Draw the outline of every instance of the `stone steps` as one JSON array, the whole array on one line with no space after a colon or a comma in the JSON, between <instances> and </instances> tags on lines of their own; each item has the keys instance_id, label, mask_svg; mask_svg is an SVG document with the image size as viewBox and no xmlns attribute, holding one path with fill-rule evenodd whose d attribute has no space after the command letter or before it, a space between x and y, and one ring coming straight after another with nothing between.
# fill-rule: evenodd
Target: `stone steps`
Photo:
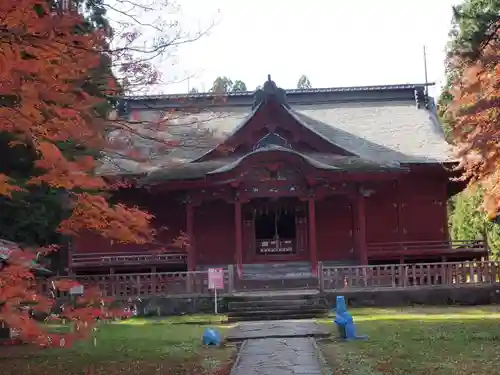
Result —
<instances>
[{"instance_id":1,"label":"stone steps","mask_svg":"<svg viewBox=\"0 0 500 375\"><path fill-rule=\"evenodd\" d=\"M310 262L289 262L285 263L275 263L253 264L242 264L242 280L281 280L285 279L308 278L312 277L312 270Z\"/></svg>"},{"instance_id":2,"label":"stone steps","mask_svg":"<svg viewBox=\"0 0 500 375\"><path fill-rule=\"evenodd\" d=\"M264 316L271 317L277 315L281 317L285 315L313 315L315 316L324 314L325 312L324 308L318 307L300 311L298 310L282 308L276 310L274 309L250 310L234 312L228 316L232 317L234 314L238 318L247 317L260 316ZM291 319L290 317L286 319Z\"/></svg>"},{"instance_id":3,"label":"stone steps","mask_svg":"<svg viewBox=\"0 0 500 375\"><path fill-rule=\"evenodd\" d=\"M324 316L323 312L320 314L316 312L300 313L296 313L292 314L288 313L284 314L270 314L269 312L265 312L260 315L235 316L228 315L228 323L231 323L247 321L275 321L282 320L301 320L312 319Z\"/></svg>"},{"instance_id":4,"label":"stone steps","mask_svg":"<svg viewBox=\"0 0 500 375\"><path fill-rule=\"evenodd\" d=\"M250 296L234 298L228 302L228 318L229 322L242 321L301 319L308 319L325 316L328 312L328 306L320 299L319 295L282 295L271 293L267 296L260 296L256 297Z\"/></svg>"},{"instance_id":5,"label":"stone steps","mask_svg":"<svg viewBox=\"0 0 500 375\"><path fill-rule=\"evenodd\" d=\"M275 299L271 300L267 299L261 300L255 300L251 301L233 302L229 302L229 309L232 311L246 311L253 308L258 307L269 309L280 308L288 310L294 310L300 307L309 306L307 307L322 306L318 302L314 300L302 299L287 299L283 300Z\"/></svg>"}]
</instances>

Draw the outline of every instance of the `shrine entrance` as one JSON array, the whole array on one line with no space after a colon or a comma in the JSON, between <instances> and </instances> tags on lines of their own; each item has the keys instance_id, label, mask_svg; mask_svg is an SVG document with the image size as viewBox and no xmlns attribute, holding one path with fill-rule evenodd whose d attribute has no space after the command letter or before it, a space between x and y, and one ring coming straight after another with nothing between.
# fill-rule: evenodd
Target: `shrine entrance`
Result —
<instances>
[{"instance_id":1,"label":"shrine entrance","mask_svg":"<svg viewBox=\"0 0 500 375\"><path fill-rule=\"evenodd\" d=\"M259 198L251 201L244 206L244 255L244 263L253 263L283 260L304 260L308 259L307 244L307 208L305 203L296 198Z\"/></svg>"}]
</instances>

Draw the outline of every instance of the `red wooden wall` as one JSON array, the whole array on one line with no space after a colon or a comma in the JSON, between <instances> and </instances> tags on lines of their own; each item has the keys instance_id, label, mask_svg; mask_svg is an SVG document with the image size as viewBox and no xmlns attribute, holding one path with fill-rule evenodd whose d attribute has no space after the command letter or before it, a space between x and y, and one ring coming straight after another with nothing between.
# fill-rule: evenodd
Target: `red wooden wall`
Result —
<instances>
[{"instance_id":1,"label":"red wooden wall","mask_svg":"<svg viewBox=\"0 0 500 375\"><path fill-rule=\"evenodd\" d=\"M410 176L401 180L400 185L401 196L400 200L402 239L406 241L425 240L431 241L436 240L448 240L447 208L446 179L437 177L422 178L418 175Z\"/></svg>"},{"instance_id":2,"label":"red wooden wall","mask_svg":"<svg viewBox=\"0 0 500 375\"><path fill-rule=\"evenodd\" d=\"M372 183L365 186L365 189L373 191L372 195L365 199L366 225L366 243L391 242L398 241L399 226L398 201L398 187L397 182L391 182Z\"/></svg>"},{"instance_id":3,"label":"red wooden wall","mask_svg":"<svg viewBox=\"0 0 500 375\"><path fill-rule=\"evenodd\" d=\"M429 241L448 240L447 225L447 210L446 203L447 199L445 187L448 180L443 176L428 176L416 174L410 174L397 181L371 184L368 188L375 192L366 200L366 222L367 242L372 243L406 241Z\"/></svg>"},{"instance_id":4,"label":"red wooden wall","mask_svg":"<svg viewBox=\"0 0 500 375\"><path fill-rule=\"evenodd\" d=\"M330 196L316 203L316 231L318 251L318 259L323 261L334 260L346 260L355 258L354 225L354 215L352 203L348 197L344 196Z\"/></svg>"},{"instance_id":5,"label":"red wooden wall","mask_svg":"<svg viewBox=\"0 0 500 375\"><path fill-rule=\"evenodd\" d=\"M447 225L446 188L447 181L445 175L434 175L411 173L398 181L387 181L367 184L363 187L373 192L365 201L366 207L366 240L368 244L395 242L418 241L448 241ZM316 203L317 221L318 259L323 261L338 260L358 259L358 254L354 232L356 218L355 213L356 203L350 201L347 197L333 196Z\"/></svg>"},{"instance_id":6,"label":"red wooden wall","mask_svg":"<svg viewBox=\"0 0 500 375\"><path fill-rule=\"evenodd\" d=\"M447 226L446 189L447 180L444 174L439 175L411 173L397 181L388 181L376 183L364 184L364 188L372 190L372 194L366 198L366 238L368 244L405 241L419 241L448 240ZM197 255L197 265L203 266L235 263L235 237L234 204L219 200L206 202L194 208L194 230ZM356 205L346 196L331 196L316 202L316 231L319 260L337 260L358 259L354 232ZM168 230L160 232L159 241L167 247L179 235L180 231L186 231L186 207L175 193L159 193L159 197L154 195L138 197L134 204L139 204L155 215L155 227L167 226ZM74 240L74 252L79 253L127 252L140 253L146 251L149 247L142 245L112 245L110 241L91 234L85 234Z\"/></svg>"},{"instance_id":7,"label":"red wooden wall","mask_svg":"<svg viewBox=\"0 0 500 375\"><path fill-rule=\"evenodd\" d=\"M90 233L83 233L73 241L73 253L110 253L127 252L136 254L144 252L149 249L155 249L161 246L169 247L173 242L181 233L186 231L186 210L184 205L175 194L169 194L159 198L154 196L147 197L141 201L134 202L135 205L140 204L142 208L146 210L155 216L153 225L158 231L157 241L159 245L122 244L116 243L112 244L110 240L104 238L98 235Z\"/></svg>"},{"instance_id":8,"label":"red wooden wall","mask_svg":"<svg viewBox=\"0 0 500 375\"><path fill-rule=\"evenodd\" d=\"M234 211L234 204L218 200L205 202L200 206L196 207L194 211L194 221L195 243L197 254L197 265L201 266L230 264L234 264L235 260L235 234Z\"/></svg>"}]
</instances>

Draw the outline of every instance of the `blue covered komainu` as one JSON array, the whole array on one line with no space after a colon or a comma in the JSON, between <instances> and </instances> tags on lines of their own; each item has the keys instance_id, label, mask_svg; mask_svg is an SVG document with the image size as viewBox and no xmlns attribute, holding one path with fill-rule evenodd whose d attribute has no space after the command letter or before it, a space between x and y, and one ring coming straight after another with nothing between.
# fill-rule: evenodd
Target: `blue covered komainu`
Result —
<instances>
[{"instance_id":1,"label":"blue covered komainu","mask_svg":"<svg viewBox=\"0 0 500 375\"><path fill-rule=\"evenodd\" d=\"M344 296L337 296L336 299L335 318L334 323L337 324L338 329L340 338L347 340L351 340L366 339L368 336L358 336L356 332L356 327L354 323L352 315L347 311L347 305Z\"/></svg>"}]
</instances>

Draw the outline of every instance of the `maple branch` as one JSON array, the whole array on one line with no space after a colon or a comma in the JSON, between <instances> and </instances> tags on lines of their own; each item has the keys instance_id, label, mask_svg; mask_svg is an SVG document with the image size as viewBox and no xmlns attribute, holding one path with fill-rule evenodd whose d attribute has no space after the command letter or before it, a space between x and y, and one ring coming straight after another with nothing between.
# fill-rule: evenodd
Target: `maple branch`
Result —
<instances>
[{"instance_id":1,"label":"maple branch","mask_svg":"<svg viewBox=\"0 0 500 375\"><path fill-rule=\"evenodd\" d=\"M138 19L135 15L130 14L130 11L125 12L125 11L120 10L106 3L105 2L104 7L105 7L112 10L133 20L137 25L144 26L152 27L154 29L160 32L161 32L165 31L163 30L157 26L148 23L144 23Z\"/></svg>"},{"instance_id":2,"label":"maple branch","mask_svg":"<svg viewBox=\"0 0 500 375\"><path fill-rule=\"evenodd\" d=\"M492 21L490 25L489 25L487 30L492 29L488 34L486 38L481 42L478 55L482 55L487 46L494 41L494 38L499 36L500 30L500 15L496 20Z\"/></svg>"},{"instance_id":3,"label":"maple branch","mask_svg":"<svg viewBox=\"0 0 500 375\"><path fill-rule=\"evenodd\" d=\"M125 4L129 4L135 7L139 7L146 10L151 11L155 11L156 9L152 7L147 6L143 4L139 4L131 1L129 0L116 0L120 3Z\"/></svg>"}]
</instances>

